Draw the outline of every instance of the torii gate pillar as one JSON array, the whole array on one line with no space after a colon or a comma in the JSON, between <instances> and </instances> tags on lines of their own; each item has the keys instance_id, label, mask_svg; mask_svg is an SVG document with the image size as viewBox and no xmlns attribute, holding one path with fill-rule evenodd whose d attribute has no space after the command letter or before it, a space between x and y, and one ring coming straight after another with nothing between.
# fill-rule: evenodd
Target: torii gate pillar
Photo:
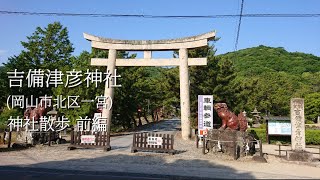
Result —
<instances>
[{"instance_id":1,"label":"torii gate pillar","mask_svg":"<svg viewBox=\"0 0 320 180\"><path fill-rule=\"evenodd\" d=\"M188 49L206 46L208 45L208 39L215 39L215 32L213 31L207 33L195 36L183 38L166 40L120 40L98 37L84 33L84 38L90 41L93 48L109 50L109 54L108 59L98 58L91 58L91 65L98 66L108 66L108 72L113 73L116 66L179 66L180 82L181 119L182 138L186 140L191 138L190 115L190 100L189 77L188 66L201 65L207 65L207 58L188 58ZM164 51L166 50L179 50L179 59L175 58L165 59L152 59L152 51ZM144 59L117 59L117 50L126 51L144 51ZM110 129L112 114L112 108L110 110L103 108L102 116L107 118L107 132L108 130L107 144L110 145ZM105 92L104 96L113 98L114 90L106 84Z\"/></svg>"},{"instance_id":2,"label":"torii gate pillar","mask_svg":"<svg viewBox=\"0 0 320 180\"><path fill-rule=\"evenodd\" d=\"M111 124L112 112L113 108L112 108L109 110L105 107L102 112L102 117L106 117L107 119L107 133L108 131L107 140L107 146L110 146L105 149L109 150L111 149L110 144L110 130ZM115 49L109 49L108 56L107 72L114 72L116 66L116 62L117 52ZM114 97L114 89L106 83L110 83L107 81L106 82L104 94L104 97L110 97L112 100Z\"/></svg>"},{"instance_id":3,"label":"torii gate pillar","mask_svg":"<svg viewBox=\"0 0 320 180\"><path fill-rule=\"evenodd\" d=\"M181 120L182 138L185 139L189 139L191 135L190 120L190 97L189 80L188 61L188 53L187 49L183 48L184 49L179 49L179 56L180 64L179 68L180 80L180 95L181 115Z\"/></svg>"}]
</instances>

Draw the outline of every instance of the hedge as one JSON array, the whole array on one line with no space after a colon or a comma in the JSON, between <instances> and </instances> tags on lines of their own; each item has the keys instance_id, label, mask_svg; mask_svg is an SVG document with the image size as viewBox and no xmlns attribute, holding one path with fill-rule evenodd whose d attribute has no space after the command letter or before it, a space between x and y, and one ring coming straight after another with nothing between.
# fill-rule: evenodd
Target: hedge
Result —
<instances>
[{"instance_id":1,"label":"hedge","mask_svg":"<svg viewBox=\"0 0 320 180\"><path fill-rule=\"evenodd\" d=\"M308 129L306 131L306 144L316 145L320 145L320 130L316 130Z\"/></svg>"},{"instance_id":2,"label":"hedge","mask_svg":"<svg viewBox=\"0 0 320 180\"><path fill-rule=\"evenodd\" d=\"M306 129L305 133L306 139L306 144L309 145L320 145L320 130L318 130ZM261 140L266 143L266 131L265 129L257 128L252 128L248 129L248 132L255 136L255 138ZM291 137L285 137L281 136L277 137L275 136L271 136L270 138L270 142L273 143L274 143L278 141L284 144L292 143L291 142Z\"/></svg>"}]
</instances>

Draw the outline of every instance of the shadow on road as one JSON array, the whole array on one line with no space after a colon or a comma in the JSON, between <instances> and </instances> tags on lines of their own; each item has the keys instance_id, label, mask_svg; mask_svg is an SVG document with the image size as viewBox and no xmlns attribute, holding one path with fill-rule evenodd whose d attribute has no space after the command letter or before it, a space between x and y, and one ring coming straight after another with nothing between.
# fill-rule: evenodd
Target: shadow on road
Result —
<instances>
[{"instance_id":1,"label":"shadow on road","mask_svg":"<svg viewBox=\"0 0 320 180\"><path fill-rule=\"evenodd\" d=\"M103 157L83 159L83 158L61 161L52 161L20 166L0 167L1 176L5 179L56 179L75 179L79 180L91 178L98 179L178 179L197 179L201 178L210 179L222 178L237 179L251 179L256 178L249 173L238 172L234 169L229 167L215 164L206 160L195 159L191 160L181 159L167 161L171 158L165 158L165 156L171 156L166 154L138 154L129 155L119 154L107 155Z\"/></svg>"},{"instance_id":2,"label":"shadow on road","mask_svg":"<svg viewBox=\"0 0 320 180\"><path fill-rule=\"evenodd\" d=\"M6 144L5 146L1 147L0 148L0 152L4 152L17 151L21 151L29 148L31 147L27 147L13 148L8 148Z\"/></svg>"}]
</instances>

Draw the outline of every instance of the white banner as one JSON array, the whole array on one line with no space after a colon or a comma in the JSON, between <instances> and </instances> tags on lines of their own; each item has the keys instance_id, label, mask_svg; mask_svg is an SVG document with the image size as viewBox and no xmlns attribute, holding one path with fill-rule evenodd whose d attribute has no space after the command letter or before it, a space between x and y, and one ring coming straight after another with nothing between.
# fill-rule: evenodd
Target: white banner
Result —
<instances>
[{"instance_id":1,"label":"white banner","mask_svg":"<svg viewBox=\"0 0 320 180\"><path fill-rule=\"evenodd\" d=\"M208 130L211 129L213 129L213 96L211 95L198 95L198 134L201 138L204 135L206 135Z\"/></svg>"}]
</instances>

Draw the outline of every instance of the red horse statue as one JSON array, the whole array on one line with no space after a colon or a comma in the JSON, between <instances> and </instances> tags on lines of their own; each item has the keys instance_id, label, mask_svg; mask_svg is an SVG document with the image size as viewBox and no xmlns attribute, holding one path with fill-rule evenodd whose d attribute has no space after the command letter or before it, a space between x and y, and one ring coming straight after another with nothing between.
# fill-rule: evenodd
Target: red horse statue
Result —
<instances>
[{"instance_id":1,"label":"red horse statue","mask_svg":"<svg viewBox=\"0 0 320 180\"><path fill-rule=\"evenodd\" d=\"M245 132L247 128L247 122L246 118L242 112L237 116L232 112L228 109L228 107L226 103L216 103L214 106L214 108L218 114L222 121L222 126L218 129L223 130L227 128L235 130L239 130Z\"/></svg>"}]
</instances>

